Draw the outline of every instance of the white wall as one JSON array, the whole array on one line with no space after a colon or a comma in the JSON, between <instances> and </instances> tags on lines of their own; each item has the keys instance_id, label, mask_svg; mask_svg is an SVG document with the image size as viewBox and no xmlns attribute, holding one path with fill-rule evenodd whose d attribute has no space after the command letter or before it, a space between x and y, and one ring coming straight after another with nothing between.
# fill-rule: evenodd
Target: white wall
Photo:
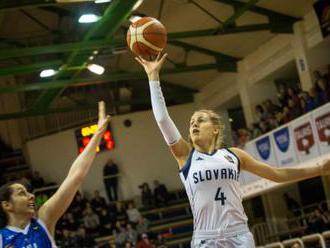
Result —
<instances>
[{"instance_id":1,"label":"white wall","mask_svg":"<svg viewBox=\"0 0 330 248\"><path fill-rule=\"evenodd\" d=\"M96 189L104 191L102 176L102 172L103 166L109 158L113 158L118 164L122 175L121 179L120 188L123 198L130 198L140 194L138 187L142 182L152 183L154 179L158 179L166 184L169 189L177 189L182 187L178 174L176 162L172 157L164 140L155 122L151 111L148 111L113 117L111 124L116 145L115 150L110 152L103 152L98 155L88 176L82 188L85 191L91 192ZM74 132L74 130L68 130L63 132L33 140L27 143L27 149L31 165L34 170L38 170L48 180L59 182L63 180L71 164L77 155L77 147ZM187 137L189 119L195 108L194 104L187 104L169 108L170 115L175 122L183 137ZM123 124L124 119L130 119L133 125L127 129Z\"/></svg>"}]
</instances>

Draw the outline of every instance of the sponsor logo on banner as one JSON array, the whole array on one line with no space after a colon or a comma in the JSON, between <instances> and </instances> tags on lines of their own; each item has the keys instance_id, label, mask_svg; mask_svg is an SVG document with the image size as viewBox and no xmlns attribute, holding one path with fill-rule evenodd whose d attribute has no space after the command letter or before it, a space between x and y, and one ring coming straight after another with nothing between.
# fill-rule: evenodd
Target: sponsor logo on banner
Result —
<instances>
[{"instance_id":1,"label":"sponsor logo on banner","mask_svg":"<svg viewBox=\"0 0 330 248\"><path fill-rule=\"evenodd\" d=\"M297 146L298 151L303 152L306 154L308 154L310 153L310 149L315 143L313 134L312 127L309 121L299 126L294 129L294 133L295 139Z\"/></svg>"},{"instance_id":2,"label":"sponsor logo on banner","mask_svg":"<svg viewBox=\"0 0 330 248\"><path fill-rule=\"evenodd\" d=\"M288 127L281 129L275 132L274 131L274 135L275 141L279 149L283 152L287 152L288 148L289 148L290 140L289 131Z\"/></svg>"},{"instance_id":3,"label":"sponsor logo on banner","mask_svg":"<svg viewBox=\"0 0 330 248\"><path fill-rule=\"evenodd\" d=\"M265 137L260 139L256 141L256 145L257 149L258 152L260 157L264 160L268 160L268 159L270 155L271 150L270 144L270 140L269 136L267 136Z\"/></svg>"},{"instance_id":4,"label":"sponsor logo on banner","mask_svg":"<svg viewBox=\"0 0 330 248\"><path fill-rule=\"evenodd\" d=\"M320 141L325 143L330 146L330 113L327 113L315 119L315 121L319 137Z\"/></svg>"}]
</instances>

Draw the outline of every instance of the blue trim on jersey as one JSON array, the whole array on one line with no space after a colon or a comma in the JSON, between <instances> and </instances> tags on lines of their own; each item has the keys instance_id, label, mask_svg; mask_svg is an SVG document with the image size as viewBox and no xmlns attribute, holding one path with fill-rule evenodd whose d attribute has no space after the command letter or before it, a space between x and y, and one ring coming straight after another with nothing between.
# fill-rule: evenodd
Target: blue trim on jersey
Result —
<instances>
[{"instance_id":1,"label":"blue trim on jersey","mask_svg":"<svg viewBox=\"0 0 330 248\"><path fill-rule=\"evenodd\" d=\"M238 156L232 151L228 148L224 148L235 157L236 157L236 158L238 162L238 172L240 172L240 160Z\"/></svg>"},{"instance_id":2,"label":"blue trim on jersey","mask_svg":"<svg viewBox=\"0 0 330 248\"><path fill-rule=\"evenodd\" d=\"M193 154L195 150L196 149L192 149L192 150L184 166L180 169L180 173L183 173L185 179L187 179L188 174L191 166L191 162Z\"/></svg>"}]
</instances>

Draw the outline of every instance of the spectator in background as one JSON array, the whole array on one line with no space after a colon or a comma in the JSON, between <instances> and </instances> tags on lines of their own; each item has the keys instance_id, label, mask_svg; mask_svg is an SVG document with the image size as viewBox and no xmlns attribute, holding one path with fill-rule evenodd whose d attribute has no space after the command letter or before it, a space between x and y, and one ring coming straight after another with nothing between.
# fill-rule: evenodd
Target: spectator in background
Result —
<instances>
[{"instance_id":1,"label":"spectator in background","mask_svg":"<svg viewBox=\"0 0 330 248\"><path fill-rule=\"evenodd\" d=\"M290 114L290 110L288 106L284 106L282 112L282 116L283 124L285 124L291 121Z\"/></svg>"},{"instance_id":2,"label":"spectator in background","mask_svg":"<svg viewBox=\"0 0 330 248\"><path fill-rule=\"evenodd\" d=\"M77 238L76 242L76 246L73 247L85 248L90 248L97 247L96 243L93 237L91 237L87 232L86 234L86 229L82 227L80 227L77 232L76 238ZM72 247L74 246L70 246Z\"/></svg>"},{"instance_id":3,"label":"spectator in background","mask_svg":"<svg viewBox=\"0 0 330 248\"><path fill-rule=\"evenodd\" d=\"M255 109L256 118L258 122L265 120L269 117L269 113L266 112L263 107L260 104L256 106Z\"/></svg>"},{"instance_id":4,"label":"spectator in background","mask_svg":"<svg viewBox=\"0 0 330 248\"><path fill-rule=\"evenodd\" d=\"M272 100L268 99L265 102L265 107L266 111L272 115L274 115L276 111L279 111L280 109L280 107L272 102Z\"/></svg>"},{"instance_id":5,"label":"spectator in background","mask_svg":"<svg viewBox=\"0 0 330 248\"><path fill-rule=\"evenodd\" d=\"M277 111L275 114L276 121L280 127L282 125L285 123L283 117L283 113L281 111Z\"/></svg>"},{"instance_id":6,"label":"spectator in background","mask_svg":"<svg viewBox=\"0 0 330 248\"><path fill-rule=\"evenodd\" d=\"M259 124L260 129L263 134L269 132L271 130L267 122L265 121L260 121Z\"/></svg>"},{"instance_id":7,"label":"spectator in background","mask_svg":"<svg viewBox=\"0 0 330 248\"><path fill-rule=\"evenodd\" d=\"M317 92L316 88L314 87L313 87L309 90L309 94L313 101L314 107L315 108L319 107L321 104L321 100L318 93Z\"/></svg>"},{"instance_id":8,"label":"spectator in background","mask_svg":"<svg viewBox=\"0 0 330 248\"><path fill-rule=\"evenodd\" d=\"M292 212L292 214L297 217L301 215L300 207L301 209L301 207L296 200L295 200L286 193L284 195L283 193L283 198L287 207L287 208L291 214Z\"/></svg>"},{"instance_id":9,"label":"spectator in background","mask_svg":"<svg viewBox=\"0 0 330 248\"><path fill-rule=\"evenodd\" d=\"M314 106L314 102L312 98L309 94L309 93L305 91L303 92L302 93L301 99L300 104L301 102L300 106L303 111L303 113L306 113L313 110L315 108Z\"/></svg>"},{"instance_id":10,"label":"spectator in background","mask_svg":"<svg viewBox=\"0 0 330 248\"><path fill-rule=\"evenodd\" d=\"M262 133L262 132L260 128L258 123L253 123L252 126L252 135L251 133L252 137L251 138L253 139L258 137L263 134Z\"/></svg>"},{"instance_id":11,"label":"spectator in background","mask_svg":"<svg viewBox=\"0 0 330 248\"><path fill-rule=\"evenodd\" d=\"M144 208L148 209L152 207L153 205L153 196L150 188L148 183L144 183L138 187L142 190L141 195L141 200L144 207Z\"/></svg>"},{"instance_id":12,"label":"spectator in background","mask_svg":"<svg viewBox=\"0 0 330 248\"><path fill-rule=\"evenodd\" d=\"M75 240L73 237L73 236L69 230L65 229L64 229L62 233L62 237L58 242L58 246L61 247L76 247Z\"/></svg>"},{"instance_id":13,"label":"spectator in background","mask_svg":"<svg viewBox=\"0 0 330 248\"><path fill-rule=\"evenodd\" d=\"M287 89L285 84L281 83L279 84L278 85L278 94L277 94L279 102L280 102L281 107L285 106L285 105L287 101Z\"/></svg>"},{"instance_id":14,"label":"spectator in background","mask_svg":"<svg viewBox=\"0 0 330 248\"><path fill-rule=\"evenodd\" d=\"M98 233L98 231L100 223L99 217L95 214L91 208L87 208L85 211L85 216L83 217L84 225L88 233Z\"/></svg>"},{"instance_id":15,"label":"spectator in background","mask_svg":"<svg viewBox=\"0 0 330 248\"><path fill-rule=\"evenodd\" d=\"M137 208L135 207L133 202L129 202L128 204L128 208L126 212L128 217L128 220L135 225L136 224L137 224L142 215L141 214Z\"/></svg>"},{"instance_id":16,"label":"spectator in background","mask_svg":"<svg viewBox=\"0 0 330 248\"><path fill-rule=\"evenodd\" d=\"M141 216L139 220L137 226L136 224L136 229L139 235L143 234L144 233L148 233L150 223L149 220L148 220L142 216Z\"/></svg>"},{"instance_id":17,"label":"spectator in background","mask_svg":"<svg viewBox=\"0 0 330 248\"><path fill-rule=\"evenodd\" d=\"M328 84L328 83L324 77L321 78L317 80L316 88L318 92L319 97L321 104L324 104L330 101L330 88Z\"/></svg>"},{"instance_id":18,"label":"spectator in background","mask_svg":"<svg viewBox=\"0 0 330 248\"><path fill-rule=\"evenodd\" d=\"M124 247L125 248L134 248L134 246L132 242L128 241L126 241Z\"/></svg>"},{"instance_id":19,"label":"spectator in background","mask_svg":"<svg viewBox=\"0 0 330 248\"><path fill-rule=\"evenodd\" d=\"M127 213L127 212L124 204L118 201L116 203L116 214L119 218L119 216L124 216L126 219Z\"/></svg>"},{"instance_id":20,"label":"spectator in background","mask_svg":"<svg viewBox=\"0 0 330 248\"><path fill-rule=\"evenodd\" d=\"M317 208L317 210L316 208L312 214L311 213L308 219L308 231L311 233L316 233L324 231L327 225L326 224L326 220L325 216L321 213L320 209Z\"/></svg>"},{"instance_id":21,"label":"spectator in background","mask_svg":"<svg viewBox=\"0 0 330 248\"><path fill-rule=\"evenodd\" d=\"M300 102L300 100L298 96L298 92L292 87L288 87L287 91L287 95L289 99L290 99L294 102L295 106L298 106Z\"/></svg>"},{"instance_id":22,"label":"spectator in background","mask_svg":"<svg viewBox=\"0 0 330 248\"><path fill-rule=\"evenodd\" d=\"M112 159L109 159L107 164L104 166L103 173L104 182L108 197L110 202L113 201L117 201L118 199L118 178L119 170L117 164L114 163Z\"/></svg>"},{"instance_id":23,"label":"spectator in background","mask_svg":"<svg viewBox=\"0 0 330 248\"><path fill-rule=\"evenodd\" d=\"M114 231L115 243L117 248L123 247L127 239L127 234L126 229L122 226L120 226L120 229L118 233L118 231Z\"/></svg>"},{"instance_id":24,"label":"spectator in background","mask_svg":"<svg viewBox=\"0 0 330 248\"><path fill-rule=\"evenodd\" d=\"M290 120L296 119L297 117L301 116L302 112L300 108L300 98L298 104L297 106L297 104L293 99L289 99L288 102L289 112Z\"/></svg>"},{"instance_id":25,"label":"spectator in background","mask_svg":"<svg viewBox=\"0 0 330 248\"><path fill-rule=\"evenodd\" d=\"M106 235L110 235L112 233L113 229L112 222L107 210L108 209L102 209L100 212L100 217L99 215L100 223L100 233L102 236Z\"/></svg>"},{"instance_id":26,"label":"spectator in background","mask_svg":"<svg viewBox=\"0 0 330 248\"><path fill-rule=\"evenodd\" d=\"M94 198L91 199L91 205L94 210L98 214L100 214L102 210L103 209L107 207L105 198L100 196L100 192L97 190L95 190L94 193Z\"/></svg>"},{"instance_id":27,"label":"spectator in background","mask_svg":"<svg viewBox=\"0 0 330 248\"><path fill-rule=\"evenodd\" d=\"M75 196L74 200L70 207L70 208L72 212L76 218L81 216L81 213L85 210L87 206L88 200L82 196L79 190Z\"/></svg>"},{"instance_id":28,"label":"spectator in background","mask_svg":"<svg viewBox=\"0 0 330 248\"><path fill-rule=\"evenodd\" d=\"M164 244L166 243L162 235L160 234L158 234L157 237L157 239L155 243L157 248L166 248L168 247Z\"/></svg>"},{"instance_id":29,"label":"spectator in background","mask_svg":"<svg viewBox=\"0 0 330 248\"><path fill-rule=\"evenodd\" d=\"M150 240L147 234L145 233L141 235L141 238L137 245L137 248L155 248L155 247Z\"/></svg>"},{"instance_id":30,"label":"spectator in background","mask_svg":"<svg viewBox=\"0 0 330 248\"><path fill-rule=\"evenodd\" d=\"M164 205L168 203L169 198L169 194L167 188L164 184L160 184L158 180L154 180L154 193L155 205L158 206Z\"/></svg>"},{"instance_id":31,"label":"spectator in background","mask_svg":"<svg viewBox=\"0 0 330 248\"><path fill-rule=\"evenodd\" d=\"M43 187L45 184L44 180L40 175L38 171L34 171L31 179L31 185L33 189L35 189Z\"/></svg>"},{"instance_id":32,"label":"spectator in background","mask_svg":"<svg viewBox=\"0 0 330 248\"><path fill-rule=\"evenodd\" d=\"M127 241L129 241L133 243L134 244L136 244L137 239L138 235L137 231L133 229L132 225L128 223L126 226L127 237Z\"/></svg>"}]
</instances>

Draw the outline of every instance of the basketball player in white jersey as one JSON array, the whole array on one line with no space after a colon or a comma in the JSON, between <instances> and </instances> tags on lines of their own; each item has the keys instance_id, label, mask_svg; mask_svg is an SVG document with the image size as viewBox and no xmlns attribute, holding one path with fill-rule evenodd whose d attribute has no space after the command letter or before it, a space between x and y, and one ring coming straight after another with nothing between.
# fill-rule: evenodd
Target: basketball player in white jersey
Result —
<instances>
[{"instance_id":1,"label":"basketball player in white jersey","mask_svg":"<svg viewBox=\"0 0 330 248\"><path fill-rule=\"evenodd\" d=\"M188 195L194 219L194 229L191 247L250 248L255 247L253 236L248 229L247 218L242 205L242 200L238 182L240 171L245 170L273 181L283 182L306 179L329 173L330 165L329 161L320 166L305 168L279 168L271 166L256 160L243 150L236 148L222 148L223 134L223 126L218 115L214 112L209 110L201 110L194 113L191 117L189 131L190 136L189 141L184 140L168 114L159 81L159 73L167 54L160 57L160 54L155 61L147 61L139 57L135 59L144 67L149 79L150 92L153 112L158 125L169 147L179 166L181 179Z\"/></svg>"}]
</instances>

